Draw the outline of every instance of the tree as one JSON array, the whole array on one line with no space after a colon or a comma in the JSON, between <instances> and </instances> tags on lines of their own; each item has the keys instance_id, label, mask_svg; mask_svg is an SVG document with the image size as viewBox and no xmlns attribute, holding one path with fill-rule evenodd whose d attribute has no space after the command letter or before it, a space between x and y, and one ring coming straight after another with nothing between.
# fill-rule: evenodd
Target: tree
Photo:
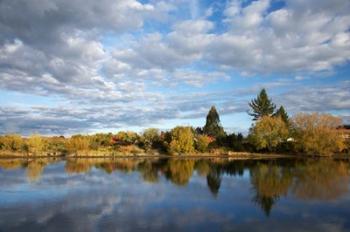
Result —
<instances>
[{"instance_id":1,"label":"tree","mask_svg":"<svg viewBox=\"0 0 350 232\"><path fill-rule=\"evenodd\" d=\"M289 117L283 106L279 106L281 107L275 112L273 116L276 117L280 117L288 126L289 122Z\"/></svg>"},{"instance_id":2,"label":"tree","mask_svg":"<svg viewBox=\"0 0 350 232\"><path fill-rule=\"evenodd\" d=\"M25 144L24 140L20 135L14 134L10 134L1 137L0 144L1 149L9 151L21 151L25 150Z\"/></svg>"},{"instance_id":3,"label":"tree","mask_svg":"<svg viewBox=\"0 0 350 232\"><path fill-rule=\"evenodd\" d=\"M276 117L264 116L259 120L251 130L250 137L249 135L250 140L257 150L267 149L268 151L272 151L276 149L278 145L286 141L288 137L289 133L288 127L280 117Z\"/></svg>"},{"instance_id":4,"label":"tree","mask_svg":"<svg viewBox=\"0 0 350 232\"><path fill-rule=\"evenodd\" d=\"M67 139L66 143L66 147L69 152L85 151L89 150L90 146L90 139L88 136L78 135L73 135L71 138Z\"/></svg>"},{"instance_id":5,"label":"tree","mask_svg":"<svg viewBox=\"0 0 350 232\"><path fill-rule=\"evenodd\" d=\"M210 110L207 115L206 119L206 123L203 129L204 134L206 134L212 136L216 138L224 136L225 134L223 127L221 125L219 115L215 107L216 106L212 106Z\"/></svg>"},{"instance_id":6,"label":"tree","mask_svg":"<svg viewBox=\"0 0 350 232\"><path fill-rule=\"evenodd\" d=\"M36 134L32 134L28 139L28 143L27 141L28 147L29 152L34 153L39 153L43 151L45 147L45 142L43 138L40 135Z\"/></svg>"},{"instance_id":7,"label":"tree","mask_svg":"<svg viewBox=\"0 0 350 232\"><path fill-rule=\"evenodd\" d=\"M146 149L150 149L154 147L157 144L155 143L159 143L160 139L160 133L158 129L153 128L149 128L144 131L141 137L141 141L143 145Z\"/></svg>"},{"instance_id":8,"label":"tree","mask_svg":"<svg viewBox=\"0 0 350 232\"><path fill-rule=\"evenodd\" d=\"M178 126L171 130L171 141L169 146L170 150L170 152L184 153L188 153L193 151L194 149L194 137L193 132L191 127L182 127Z\"/></svg>"},{"instance_id":9,"label":"tree","mask_svg":"<svg viewBox=\"0 0 350 232\"><path fill-rule=\"evenodd\" d=\"M209 136L205 135L199 135L196 137L196 141L195 145L197 150L201 152L206 152L208 148L209 144L214 140Z\"/></svg>"},{"instance_id":10,"label":"tree","mask_svg":"<svg viewBox=\"0 0 350 232\"><path fill-rule=\"evenodd\" d=\"M308 154L312 154L330 155L336 152L342 151L345 147L345 142L343 137L341 133L337 128L341 125L342 121L340 118L327 114L320 114L316 113L308 114L301 114L297 114L297 115L293 117L292 122L293 130L296 143L296 147L301 151Z\"/></svg>"},{"instance_id":11,"label":"tree","mask_svg":"<svg viewBox=\"0 0 350 232\"><path fill-rule=\"evenodd\" d=\"M258 95L257 94L257 98L252 100L249 104L250 108L251 106L252 112L247 113L251 116L253 116L253 120L257 120L263 117L264 116L270 116L273 114L276 107L275 104L273 104L271 99L268 96L265 89L262 89Z\"/></svg>"}]
</instances>

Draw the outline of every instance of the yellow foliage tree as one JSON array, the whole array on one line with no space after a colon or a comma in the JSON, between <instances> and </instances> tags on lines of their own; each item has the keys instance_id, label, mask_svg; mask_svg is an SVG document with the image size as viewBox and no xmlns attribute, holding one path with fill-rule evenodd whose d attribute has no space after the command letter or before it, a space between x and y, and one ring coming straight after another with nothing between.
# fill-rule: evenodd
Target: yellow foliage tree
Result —
<instances>
[{"instance_id":1,"label":"yellow foliage tree","mask_svg":"<svg viewBox=\"0 0 350 232\"><path fill-rule=\"evenodd\" d=\"M184 153L189 153L193 151L194 149L194 137L192 129L189 127L182 127L178 126L180 127L175 127L171 132L171 138L170 147L169 147L171 152Z\"/></svg>"},{"instance_id":2,"label":"yellow foliage tree","mask_svg":"<svg viewBox=\"0 0 350 232\"><path fill-rule=\"evenodd\" d=\"M253 145L259 150L268 149L266 150L270 151L274 150L281 143L287 140L289 134L289 130L286 124L280 117L276 117L264 116L259 120L251 130L249 138Z\"/></svg>"},{"instance_id":3,"label":"yellow foliage tree","mask_svg":"<svg viewBox=\"0 0 350 232\"><path fill-rule=\"evenodd\" d=\"M25 147L25 144L23 139L20 135L14 134L10 134L1 137L0 142L1 149L8 151L23 151Z\"/></svg>"},{"instance_id":4,"label":"yellow foliage tree","mask_svg":"<svg viewBox=\"0 0 350 232\"><path fill-rule=\"evenodd\" d=\"M71 152L81 151L85 151L89 150L90 140L90 139L88 136L76 135L68 139L66 145L68 151Z\"/></svg>"},{"instance_id":5,"label":"yellow foliage tree","mask_svg":"<svg viewBox=\"0 0 350 232\"><path fill-rule=\"evenodd\" d=\"M27 141L28 149L29 152L34 153L39 153L43 151L44 150L45 142L43 138L39 135L38 134L34 134L30 136Z\"/></svg>"},{"instance_id":6,"label":"yellow foliage tree","mask_svg":"<svg viewBox=\"0 0 350 232\"><path fill-rule=\"evenodd\" d=\"M294 135L297 147L301 151L309 154L332 155L333 153L342 151L345 147L345 142L343 137L340 131L336 129L343 122L340 118L327 114L321 114L317 113L307 114L301 113L294 116L292 122L294 130Z\"/></svg>"},{"instance_id":7,"label":"yellow foliage tree","mask_svg":"<svg viewBox=\"0 0 350 232\"><path fill-rule=\"evenodd\" d=\"M206 152L210 143L213 141L211 137L206 135L198 135L196 138L196 144L195 142L196 148L197 150L201 152Z\"/></svg>"}]
</instances>

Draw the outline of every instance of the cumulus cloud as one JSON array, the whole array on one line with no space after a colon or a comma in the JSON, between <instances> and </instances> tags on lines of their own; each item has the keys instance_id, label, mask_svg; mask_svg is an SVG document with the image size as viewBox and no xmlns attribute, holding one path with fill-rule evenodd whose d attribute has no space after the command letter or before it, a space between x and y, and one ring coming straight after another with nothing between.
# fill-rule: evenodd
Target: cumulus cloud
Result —
<instances>
[{"instance_id":1,"label":"cumulus cloud","mask_svg":"<svg viewBox=\"0 0 350 232\"><path fill-rule=\"evenodd\" d=\"M264 0L254 2L247 6L243 6L237 1L232 1L225 10L226 17L223 21L229 24L229 30L222 34L216 35L208 49L208 58L213 62L240 70L256 73L290 72L295 73L303 71L320 71L329 70L348 61L350 56L350 42L349 37L350 19L347 13L350 9L350 2L341 0L332 2L332 6L328 7L330 1L286 1L286 7L269 12L270 1Z\"/></svg>"},{"instance_id":2,"label":"cumulus cloud","mask_svg":"<svg viewBox=\"0 0 350 232\"><path fill-rule=\"evenodd\" d=\"M1 107L0 126L3 132L15 131L20 132L38 131L48 133L69 133L87 128L122 127L135 124L139 125L171 119L202 117L211 103L222 107L223 114L246 112L246 104L252 93L262 87L274 88L286 84L279 81L268 84L264 83L248 88L232 88L232 92L210 90L210 84L233 84L234 73L249 74L249 76L272 75L292 76L299 82L311 79L321 72L331 72L341 65L348 64L350 55L350 3L346 0L336 0L331 3L326 0L298 1L286 0L282 6L276 8L273 1L267 0L247 2L232 0L223 5L212 4L203 10L203 3L196 1L149 1L125 0L119 1L105 0L99 1L32 0L24 2L0 0L0 90L59 98L68 103L63 107L58 105L37 109L35 101L26 107ZM284 92L278 95L278 101L293 109L307 111L316 110L320 111L345 110L348 106L346 88L341 86L341 92L331 88L315 87L314 92L309 89ZM57 112L61 111L68 117L63 120L59 114L47 115L52 111ZM191 89L191 93L181 92L184 86ZM74 110L72 114L68 113L72 109L82 110L82 114ZM189 15L183 14L184 9L188 10ZM95 114L98 105L100 115Z\"/></svg>"}]
</instances>

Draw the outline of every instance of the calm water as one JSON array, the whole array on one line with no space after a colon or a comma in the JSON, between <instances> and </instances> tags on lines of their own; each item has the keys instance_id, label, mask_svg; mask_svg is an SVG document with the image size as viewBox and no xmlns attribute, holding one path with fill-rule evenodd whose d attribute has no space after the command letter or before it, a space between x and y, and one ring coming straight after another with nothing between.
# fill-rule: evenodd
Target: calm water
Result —
<instances>
[{"instance_id":1,"label":"calm water","mask_svg":"<svg viewBox=\"0 0 350 232\"><path fill-rule=\"evenodd\" d=\"M42 159L40 160L0 160L0 231L168 231L324 231L350 231L350 194L349 190L350 162L326 159L316 160L289 160L231 161L223 159L202 160L186 159L98 159L54 160Z\"/></svg>"}]
</instances>

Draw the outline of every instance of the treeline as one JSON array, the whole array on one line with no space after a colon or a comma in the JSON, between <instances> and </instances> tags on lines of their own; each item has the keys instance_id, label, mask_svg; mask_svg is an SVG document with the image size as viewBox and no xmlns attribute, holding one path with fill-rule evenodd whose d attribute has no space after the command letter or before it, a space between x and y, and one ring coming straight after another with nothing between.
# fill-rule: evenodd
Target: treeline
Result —
<instances>
[{"instance_id":1,"label":"treeline","mask_svg":"<svg viewBox=\"0 0 350 232\"><path fill-rule=\"evenodd\" d=\"M309 114L300 113L290 118L282 105L276 111L276 106L268 96L265 89L262 89L255 99L248 103L251 109L249 113L253 118L253 123L247 136L237 133L226 134L221 124L219 114L213 105L206 116L206 124L202 127L195 128L186 126L178 126L169 131L163 131L153 128L147 129L142 133L137 133L130 131L122 131L115 134L109 133L100 133L92 135L74 135L68 138L62 136L46 137L36 134L26 137L14 134L0 136L0 148L2 154L15 153L31 155L97 155L144 154L152 152L154 154L192 154L199 153L226 154L231 151L238 152L272 152L315 155L331 155L336 153L349 151L350 144L346 136L346 128L339 130L342 123L341 119L332 115L315 113Z\"/></svg>"}]
</instances>

